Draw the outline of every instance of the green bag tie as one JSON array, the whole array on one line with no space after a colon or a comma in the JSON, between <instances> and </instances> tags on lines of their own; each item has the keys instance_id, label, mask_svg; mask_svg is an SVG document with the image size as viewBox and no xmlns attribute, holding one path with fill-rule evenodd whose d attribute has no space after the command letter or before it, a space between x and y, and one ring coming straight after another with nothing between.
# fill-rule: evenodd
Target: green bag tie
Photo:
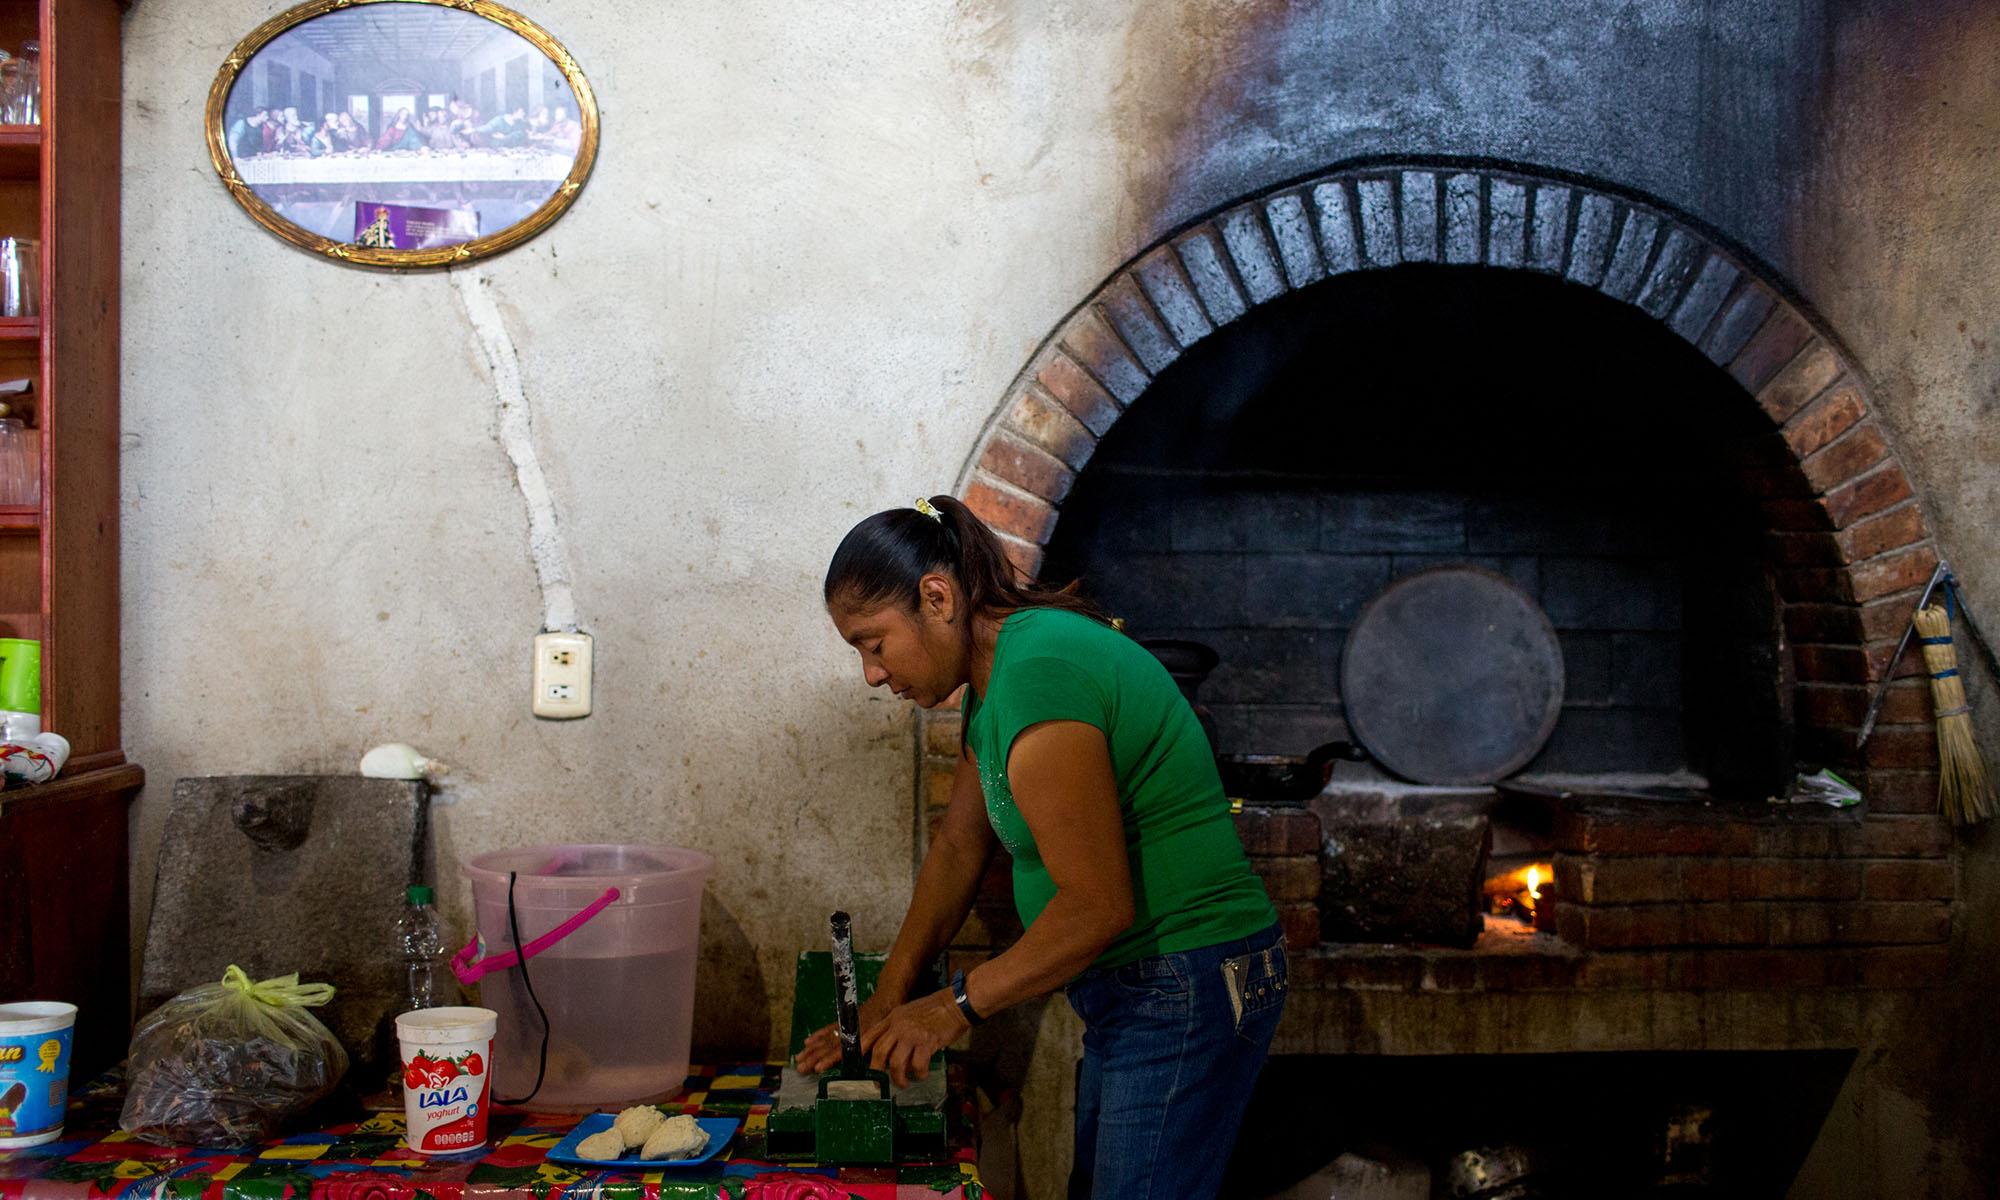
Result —
<instances>
[{"instance_id":1,"label":"green bag tie","mask_svg":"<svg viewBox=\"0 0 2000 1200\"><path fill-rule=\"evenodd\" d=\"M253 983L241 968L233 964L226 969L222 983L265 1005L276 1008L291 1007L316 1007L328 1004L336 992L332 985L323 983L300 985L297 972Z\"/></svg>"}]
</instances>

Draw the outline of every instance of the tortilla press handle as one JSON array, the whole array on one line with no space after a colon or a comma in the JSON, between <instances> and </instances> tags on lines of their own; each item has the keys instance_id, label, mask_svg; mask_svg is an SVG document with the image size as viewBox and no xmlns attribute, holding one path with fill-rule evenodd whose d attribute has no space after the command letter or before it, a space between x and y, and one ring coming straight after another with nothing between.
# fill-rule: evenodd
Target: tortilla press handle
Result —
<instances>
[{"instance_id":1,"label":"tortilla press handle","mask_svg":"<svg viewBox=\"0 0 2000 1200\"><path fill-rule=\"evenodd\" d=\"M841 1074L848 1078L863 1078L868 1070L868 1061L861 1053L858 1020L858 989L853 958L850 916L844 911L835 911L830 918L832 958L836 987L836 1007L842 1050Z\"/></svg>"}]
</instances>

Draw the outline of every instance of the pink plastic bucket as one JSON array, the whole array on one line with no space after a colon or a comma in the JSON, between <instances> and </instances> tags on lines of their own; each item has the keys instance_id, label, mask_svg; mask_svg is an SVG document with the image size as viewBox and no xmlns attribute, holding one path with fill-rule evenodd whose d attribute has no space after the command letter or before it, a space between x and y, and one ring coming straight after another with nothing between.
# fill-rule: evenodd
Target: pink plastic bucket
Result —
<instances>
[{"instance_id":1,"label":"pink plastic bucket","mask_svg":"<svg viewBox=\"0 0 2000 1200\"><path fill-rule=\"evenodd\" d=\"M494 1051L494 1097L503 1102L521 1099L535 1089L544 1031L518 961L506 956L516 947L508 913L509 872L513 872L513 906L521 941L531 952L524 969L548 1021L547 1064L539 1091L526 1106L539 1110L590 1110L665 1099L680 1089L688 1070L702 891L714 860L703 852L661 845L603 844L535 847L477 855L461 867L472 884L479 943L459 961L482 965L480 1001L499 1016Z\"/></svg>"}]
</instances>

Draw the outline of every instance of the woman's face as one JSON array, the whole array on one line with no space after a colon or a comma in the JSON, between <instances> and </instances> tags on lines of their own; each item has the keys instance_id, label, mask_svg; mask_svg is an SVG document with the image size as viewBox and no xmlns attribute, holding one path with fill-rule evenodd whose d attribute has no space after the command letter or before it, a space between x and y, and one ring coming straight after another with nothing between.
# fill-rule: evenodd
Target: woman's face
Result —
<instances>
[{"instance_id":1,"label":"woman's face","mask_svg":"<svg viewBox=\"0 0 2000 1200\"><path fill-rule=\"evenodd\" d=\"M865 681L872 687L887 687L896 695L928 709L948 699L966 679L968 657L962 625L952 619L958 610L950 585L939 576L925 576L925 581L937 580L942 587L920 591L920 602L914 611L894 602L862 612L842 605L829 606L829 613L842 637L860 653Z\"/></svg>"}]
</instances>

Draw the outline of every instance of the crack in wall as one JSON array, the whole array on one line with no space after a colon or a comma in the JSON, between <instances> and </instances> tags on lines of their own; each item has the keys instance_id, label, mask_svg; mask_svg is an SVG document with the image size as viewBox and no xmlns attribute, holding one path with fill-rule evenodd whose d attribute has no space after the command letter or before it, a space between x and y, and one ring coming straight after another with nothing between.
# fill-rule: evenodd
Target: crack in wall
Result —
<instances>
[{"instance_id":1,"label":"crack in wall","mask_svg":"<svg viewBox=\"0 0 2000 1200\"><path fill-rule=\"evenodd\" d=\"M535 450L530 403L523 384L517 352L491 291L491 280L483 274L454 270L449 273L492 378L496 415L496 436L514 466L516 482L528 512L529 547L543 601L543 629L570 632L578 629L566 544L548 484Z\"/></svg>"}]
</instances>

